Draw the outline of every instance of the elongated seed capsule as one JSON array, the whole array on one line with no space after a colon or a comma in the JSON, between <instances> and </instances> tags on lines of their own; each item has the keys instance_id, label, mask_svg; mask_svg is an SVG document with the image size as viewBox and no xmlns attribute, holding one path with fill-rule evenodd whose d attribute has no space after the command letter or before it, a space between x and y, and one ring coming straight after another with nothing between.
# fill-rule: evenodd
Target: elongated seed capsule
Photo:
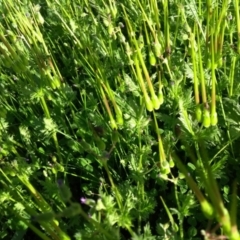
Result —
<instances>
[{"instance_id":1,"label":"elongated seed capsule","mask_svg":"<svg viewBox=\"0 0 240 240\"><path fill-rule=\"evenodd\" d=\"M158 94L158 98L160 103L160 105L162 105L164 101L163 94L163 93L161 89Z\"/></svg>"},{"instance_id":2,"label":"elongated seed capsule","mask_svg":"<svg viewBox=\"0 0 240 240\"><path fill-rule=\"evenodd\" d=\"M41 25L45 24L44 23L44 19L41 14L40 12L37 12L35 15L37 22Z\"/></svg>"},{"instance_id":3,"label":"elongated seed capsule","mask_svg":"<svg viewBox=\"0 0 240 240\"><path fill-rule=\"evenodd\" d=\"M119 34L118 32L118 37L120 42L122 43L126 43L126 39L124 35L123 35L121 31Z\"/></svg>"},{"instance_id":4,"label":"elongated seed capsule","mask_svg":"<svg viewBox=\"0 0 240 240\"><path fill-rule=\"evenodd\" d=\"M159 100L157 96L154 94L152 97L152 103L155 110L158 110L160 108L160 104L161 105Z\"/></svg>"},{"instance_id":5,"label":"elongated seed capsule","mask_svg":"<svg viewBox=\"0 0 240 240\"><path fill-rule=\"evenodd\" d=\"M203 111L203 126L207 128L210 126L211 122L209 110L205 108Z\"/></svg>"},{"instance_id":6,"label":"elongated seed capsule","mask_svg":"<svg viewBox=\"0 0 240 240\"><path fill-rule=\"evenodd\" d=\"M195 111L197 121L200 122L202 121L202 110L200 105L198 104L196 107L196 113Z\"/></svg>"},{"instance_id":7,"label":"elongated seed capsule","mask_svg":"<svg viewBox=\"0 0 240 240\"><path fill-rule=\"evenodd\" d=\"M168 161L164 160L163 162L162 160L162 164L161 173L165 174L169 174L171 172L170 167Z\"/></svg>"},{"instance_id":8,"label":"elongated seed capsule","mask_svg":"<svg viewBox=\"0 0 240 240\"><path fill-rule=\"evenodd\" d=\"M162 160L162 167L165 168L169 168L169 164L168 161L164 160L163 162Z\"/></svg>"},{"instance_id":9,"label":"elongated seed capsule","mask_svg":"<svg viewBox=\"0 0 240 240\"><path fill-rule=\"evenodd\" d=\"M105 10L108 15L111 13L111 9L107 6L106 6Z\"/></svg>"},{"instance_id":10,"label":"elongated seed capsule","mask_svg":"<svg viewBox=\"0 0 240 240\"><path fill-rule=\"evenodd\" d=\"M58 172L54 169L56 168L51 168L52 172L52 173L56 175L57 173Z\"/></svg>"},{"instance_id":11,"label":"elongated seed capsule","mask_svg":"<svg viewBox=\"0 0 240 240\"><path fill-rule=\"evenodd\" d=\"M143 35L140 35L139 40L138 38L139 49L142 49L144 46L144 42Z\"/></svg>"},{"instance_id":12,"label":"elongated seed capsule","mask_svg":"<svg viewBox=\"0 0 240 240\"><path fill-rule=\"evenodd\" d=\"M115 107L116 115L117 122L119 125L123 125L123 121L124 123L123 119L122 112L119 106L116 105Z\"/></svg>"},{"instance_id":13,"label":"elongated seed capsule","mask_svg":"<svg viewBox=\"0 0 240 240\"><path fill-rule=\"evenodd\" d=\"M114 119L111 119L110 121L110 125L112 129L117 129L117 125Z\"/></svg>"},{"instance_id":14,"label":"elongated seed capsule","mask_svg":"<svg viewBox=\"0 0 240 240\"><path fill-rule=\"evenodd\" d=\"M170 168L172 168L176 165L175 164L172 158L169 160L169 164Z\"/></svg>"},{"instance_id":15,"label":"elongated seed capsule","mask_svg":"<svg viewBox=\"0 0 240 240\"><path fill-rule=\"evenodd\" d=\"M116 118L117 122L119 125L123 125L123 121L124 123L122 114L118 114L120 113L116 114Z\"/></svg>"},{"instance_id":16,"label":"elongated seed capsule","mask_svg":"<svg viewBox=\"0 0 240 240\"><path fill-rule=\"evenodd\" d=\"M152 110L153 112L153 105L151 100L148 95L146 96L145 96L144 100L145 98L145 102L147 110L151 112Z\"/></svg>"},{"instance_id":17,"label":"elongated seed capsule","mask_svg":"<svg viewBox=\"0 0 240 240\"><path fill-rule=\"evenodd\" d=\"M152 50L150 50L149 55L149 61L152 66L155 66L156 64L156 58Z\"/></svg>"},{"instance_id":18,"label":"elongated seed capsule","mask_svg":"<svg viewBox=\"0 0 240 240\"><path fill-rule=\"evenodd\" d=\"M57 225L55 226L59 226L59 222L55 219L52 221Z\"/></svg>"},{"instance_id":19,"label":"elongated seed capsule","mask_svg":"<svg viewBox=\"0 0 240 240\"><path fill-rule=\"evenodd\" d=\"M229 212L226 208L222 206L223 214L223 216L219 217L221 216L217 216L218 221L221 222L222 222L222 227L224 232L227 233L231 233L232 231L231 221ZM230 239L237 240L240 238L233 238L232 234ZM222 220L223 219L225 220Z\"/></svg>"},{"instance_id":20,"label":"elongated seed capsule","mask_svg":"<svg viewBox=\"0 0 240 240\"><path fill-rule=\"evenodd\" d=\"M156 40L153 46L155 55L157 56L155 57L161 57L162 53L162 47L159 41L157 40Z\"/></svg>"},{"instance_id":21,"label":"elongated seed capsule","mask_svg":"<svg viewBox=\"0 0 240 240\"><path fill-rule=\"evenodd\" d=\"M203 213L207 219L212 219L214 216L214 210L212 206L208 201L204 199L204 201L203 199L200 203L201 207Z\"/></svg>"},{"instance_id":22,"label":"elongated seed capsule","mask_svg":"<svg viewBox=\"0 0 240 240\"><path fill-rule=\"evenodd\" d=\"M133 56L133 58L136 68L137 75L139 84L143 93L144 100L146 105L147 110L149 111L153 111L153 105L151 100L148 94L145 86L143 80L142 73L140 69L139 62L137 55L137 54L136 52Z\"/></svg>"},{"instance_id":23,"label":"elongated seed capsule","mask_svg":"<svg viewBox=\"0 0 240 240\"><path fill-rule=\"evenodd\" d=\"M110 8L112 17L114 20L116 18L118 10L116 10L118 9L114 6Z\"/></svg>"},{"instance_id":24,"label":"elongated seed capsule","mask_svg":"<svg viewBox=\"0 0 240 240\"><path fill-rule=\"evenodd\" d=\"M47 178L48 176L48 174L46 170L44 168L43 172L43 176Z\"/></svg>"},{"instance_id":25,"label":"elongated seed capsule","mask_svg":"<svg viewBox=\"0 0 240 240\"><path fill-rule=\"evenodd\" d=\"M172 226L172 228L174 232L178 232L179 230L179 229L178 225L174 222Z\"/></svg>"},{"instance_id":26,"label":"elongated seed capsule","mask_svg":"<svg viewBox=\"0 0 240 240\"><path fill-rule=\"evenodd\" d=\"M178 174L179 179L184 179L185 177L185 175L181 172L179 172L179 176Z\"/></svg>"},{"instance_id":27,"label":"elongated seed capsule","mask_svg":"<svg viewBox=\"0 0 240 240\"><path fill-rule=\"evenodd\" d=\"M60 164L56 162L54 165L54 169L58 172L64 172L65 169L64 166L63 166Z\"/></svg>"},{"instance_id":28,"label":"elongated seed capsule","mask_svg":"<svg viewBox=\"0 0 240 240\"><path fill-rule=\"evenodd\" d=\"M211 113L211 124L212 126L216 126L218 122L218 117L216 112L215 111L212 115Z\"/></svg>"},{"instance_id":29,"label":"elongated seed capsule","mask_svg":"<svg viewBox=\"0 0 240 240\"><path fill-rule=\"evenodd\" d=\"M56 156L52 156L52 160L55 164L57 161L57 160Z\"/></svg>"},{"instance_id":30,"label":"elongated seed capsule","mask_svg":"<svg viewBox=\"0 0 240 240\"><path fill-rule=\"evenodd\" d=\"M170 168L163 168L160 170L161 174L166 175L167 175L171 172Z\"/></svg>"}]
</instances>

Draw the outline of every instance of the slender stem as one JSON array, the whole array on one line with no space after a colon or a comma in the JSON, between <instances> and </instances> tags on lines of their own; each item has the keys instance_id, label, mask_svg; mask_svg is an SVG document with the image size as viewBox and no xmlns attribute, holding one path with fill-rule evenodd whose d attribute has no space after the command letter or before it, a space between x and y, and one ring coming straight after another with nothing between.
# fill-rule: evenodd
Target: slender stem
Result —
<instances>
[{"instance_id":1,"label":"slender stem","mask_svg":"<svg viewBox=\"0 0 240 240\"><path fill-rule=\"evenodd\" d=\"M169 17L168 2L170 1L166 0L163 0L163 4L164 16L164 28L165 44L165 50L167 54L168 57L168 59L171 51L170 44L169 24Z\"/></svg>"},{"instance_id":2,"label":"slender stem","mask_svg":"<svg viewBox=\"0 0 240 240\"><path fill-rule=\"evenodd\" d=\"M238 35L237 50L240 55L240 12L239 8L240 2L239 0L236 0L234 1L235 13L237 25L237 37Z\"/></svg>"},{"instance_id":3,"label":"slender stem","mask_svg":"<svg viewBox=\"0 0 240 240\"><path fill-rule=\"evenodd\" d=\"M160 165L162 168L162 164L165 160L166 162L166 157L162 141L161 136L160 134L158 125L155 112L153 112L155 126L157 135L158 142L159 154Z\"/></svg>"},{"instance_id":4,"label":"slender stem","mask_svg":"<svg viewBox=\"0 0 240 240\"><path fill-rule=\"evenodd\" d=\"M211 36L211 68L212 86L211 104L211 123L214 127L217 123L217 119L216 106L216 84L215 67L215 59L214 50L214 46L213 33Z\"/></svg>"}]
</instances>

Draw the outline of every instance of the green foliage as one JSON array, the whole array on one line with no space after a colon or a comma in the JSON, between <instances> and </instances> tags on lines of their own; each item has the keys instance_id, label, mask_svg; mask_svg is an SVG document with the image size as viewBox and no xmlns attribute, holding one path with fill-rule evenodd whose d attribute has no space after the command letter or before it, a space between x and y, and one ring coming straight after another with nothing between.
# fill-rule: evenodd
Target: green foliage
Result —
<instances>
[{"instance_id":1,"label":"green foliage","mask_svg":"<svg viewBox=\"0 0 240 240\"><path fill-rule=\"evenodd\" d=\"M239 1L162 1L158 0L146 1L84 1L80 0L66 1L17 1L0 1L0 189L0 239L38 238L43 239L107 239L164 240L193 239L209 239L222 235L232 240L240 239L237 227L239 223L237 188L232 183L235 179L239 182L239 120L240 34ZM210 231L207 217L215 224L220 224L222 228Z\"/></svg>"}]
</instances>

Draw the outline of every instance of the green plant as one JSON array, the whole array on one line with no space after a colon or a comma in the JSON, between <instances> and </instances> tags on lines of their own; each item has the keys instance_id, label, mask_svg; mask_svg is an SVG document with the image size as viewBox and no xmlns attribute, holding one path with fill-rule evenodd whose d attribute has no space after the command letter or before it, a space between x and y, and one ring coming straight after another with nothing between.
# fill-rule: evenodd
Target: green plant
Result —
<instances>
[{"instance_id":1,"label":"green plant","mask_svg":"<svg viewBox=\"0 0 240 240\"><path fill-rule=\"evenodd\" d=\"M170 1L163 0L101 1L64 0L39 2L26 0L0 1L0 147L0 208L1 238L19 238L37 236L42 239L134 239L216 239L221 236L233 240L240 239L238 229L239 224L237 187L239 166L239 118L240 114L239 99L239 67L240 39L239 0L229 1L196 1L192 0ZM212 223L217 226L211 230Z\"/></svg>"}]
</instances>

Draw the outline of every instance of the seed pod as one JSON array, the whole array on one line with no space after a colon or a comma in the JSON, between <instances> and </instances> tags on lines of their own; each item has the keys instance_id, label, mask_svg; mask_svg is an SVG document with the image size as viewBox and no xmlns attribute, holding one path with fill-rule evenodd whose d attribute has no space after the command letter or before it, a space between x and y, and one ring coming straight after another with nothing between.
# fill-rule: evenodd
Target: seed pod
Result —
<instances>
[{"instance_id":1,"label":"seed pod","mask_svg":"<svg viewBox=\"0 0 240 240\"><path fill-rule=\"evenodd\" d=\"M115 19L117 15L118 10L117 9L114 5L113 8L112 6L110 10L111 12L112 18Z\"/></svg>"},{"instance_id":2,"label":"seed pod","mask_svg":"<svg viewBox=\"0 0 240 240\"><path fill-rule=\"evenodd\" d=\"M59 226L59 222L55 219L52 221L57 225L55 226Z\"/></svg>"},{"instance_id":3,"label":"seed pod","mask_svg":"<svg viewBox=\"0 0 240 240\"><path fill-rule=\"evenodd\" d=\"M123 119L122 113L119 107L118 106L118 110L116 114L116 118L117 122L119 125L123 125L124 120Z\"/></svg>"},{"instance_id":4,"label":"seed pod","mask_svg":"<svg viewBox=\"0 0 240 240\"><path fill-rule=\"evenodd\" d=\"M153 111L153 105L151 100L148 95L146 98L145 96L145 102L147 110L151 112Z\"/></svg>"},{"instance_id":5,"label":"seed pod","mask_svg":"<svg viewBox=\"0 0 240 240\"><path fill-rule=\"evenodd\" d=\"M157 39L153 46L154 48L154 52L156 56L157 57L161 57L162 55L162 47L159 41Z\"/></svg>"},{"instance_id":6,"label":"seed pod","mask_svg":"<svg viewBox=\"0 0 240 240\"><path fill-rule=\"evenodd\" d=\"M11 171L10 169L9 174L11 177L15 177L16 175L16 174L13 170Z\"/></svg>"},{"instance_id":7,"label":"seed pod","mask_svg":"<svg viewBox=\"0 0 240 240\"><path fill-rule=\"evenodd\" d=\"M35 15L37 22L42 25L44 24L44 19L41 14L40 12L37 12Z\"/></svg>"},{"instance_id":8,"label":"seed pod","mask_svg":"<svg viewBox=\"0 0 240 240\"><path fill-rule=\"evenodd\" d=\"M50 169L52 170L53 174L57 174L57 170L56 172L55 168Z\"/></svg>"},{"instance_id":9,"label":"seed pod","mask_svg":"<svg viewBox=\"0 0 240 240\"><path fill-rule=\"evenodd\" d=\"M195 115L196 113L196 118L198 122L201 122L202 120L202 113L201 106L199 105L197 105Z\"/></svg>"},{"instance_id":10,"label":"seed pod","mask_svg":"<svg viewBox=\"0 0 240 240\"><path fill-rule=\"evenodd\" d=\"M161 178L165 180L168 180L168 175L164 173L161 172L160 177Z\"/></svg>"},{"instance_id":11,"label":"seed pod","mask_svg":"<svg viewBox=\"0 0 240 240\"><path fill-rule=\"evenodd\" d=\"M170 168L172 168L176 165L175 164L172 158L169 160L169 164Z\"/></svg>"},{"instance_id":12,"label":"seed pod","mask_svg":"<svg viewBox=\"0 0 240 240\"><path fill-rule=\"evenodd\" d=\"M161 173L162 172L164 174L168 175L171 171L170 167L162 169Z\"/></svg>"},{"instance_id":13,"label":"seed pod","mask_svg":"<svg viewBox=\"0 0 240 240\"><path fill-rule=\"evenodd\" d=\"M156 64L156 58L153 52L153 51L150 50L149 55L149 61L152 66L155 66Z\"/></svg>"},{"instance_id":14,"label":"seed pod","mask_svg":"<svg viewBox=\"0 0 240 240\"><path fill-rule=\"evenodd\" d=\"M177 224L174 222L172 226L172 228L174 232L178 232L179 228Z\"/></svg>"},{"instance_id":15,"label":"seed pod","mask_svg":"<svg viewBox=\"0 0 240 240\"><path fill-rule=\"evenodd\" d=\"M158 94L158 98L160 105L162 105L164 101L162 90L160 90Z\"/></svg>"},{"instance_id":16,"label":"seed pod","mask_svg":"<svg viewBox=\"0 0 240 240\"><path fill-rule=\"evenodd\" d=\"M155 110L158 110L160 108L160 104L161 105L159 100L157 96L154 94L154 96L152 98L152 103L154 107Z\"/></svg>"},{"instance_id":17,"label":"seed pod","mask_svg":"<svg viewBox=\"0 0 240 240\"><path fill-rule=\"evenodd\" d=\"M53 166L54 169L58 172L64 172L65 169L64 166L63 166L60 164L56 162Z\"/></svg>"},{"instance_id":18,"label":"seed pod","mask_svg":"<svg viewBox=\"0 0 240 240\"><path fill-rule=\"evenodd\" d=\"M47 98L49 101L52 101L52 97L50 93L49 95L48 93Z\"/></svg>"},{"instance_id":19,"label":"seed pod","mask_svg":"<svg viewBox=\"0 0 240 240\"><path fill-rule=\"evenodd\" d=\"M43 173L44 177L46 177L47 179L48 175L48 174L46 170L44 168Z\"/></svg>"},{"instance_id":20,"label":"seed pod","mask_svg":"<svg viewBox=\"0 0 240 240\"><path fill-rule=\"evenodd\" d=\"M211 122L209 110L205 108L203 111L203 126L207 128L209 127Z\"/></svg>"},{"instance_id":21,"label":"seed pod","mask_svg":"<svg viewBox=\"0 0 240 240\"><path fill-rule=\"evenodd\" d=\"M179 175L179 179L184 179L185 177L186 176L182 173L180 171L178 177Z\"/></svg>"},{"instance_id":22,"label":"seed pod","mask_svg":"<svg viewBox=\"0 0 240 240\"><path fill-rule=\"evenodd\" d=\"M117 129L117 125L114 119L111 119L110 121L110 125L112 129Z\"/></svg>"},{"instance_id":23,"label":"seed pod","mask_svg":"<svg viewBox=\"0 0 240 240\"><path fill-rule=\"evenodd\" d=\"M168 161L164 160L163 162L162 160L162 167L165 168L169 168L169 164Z\"/></svg>"},{"instance_id":24,"label":"seed pod","mask_svg":"<svg viewBox=\"0 0 240 240\"><path fill-rule=\"evenodd\" d=\"M144 42L143 35L140 35L139 40L138 38L139 49L142 49L144 46Z\"/></svg>"},{"instance_id":25,"label":"seed pod","mask_svg":"<svg viewBox=\"0 0 240 240\"><path fill-rule=\"evenodd\" d=\"M211 124L212 126L216 126L218 122L218 117L216 112L215 111L212 115L211 113Z\"/></svg>"},{"instance_id":26,"label":"seed pod","mask_svg":"<svg viewBox=\"0 0 240 240\"><path fill-rule=\"evenodd\" d=\"M166 160L162 162L162 164L161 173L165 174L169 174L171 172L170 167L168 161L167 162Z\"/></svg>"},{"instance_id":27,"label":"seed pod","mask_svg":"<svg viewBox=\"0 0 240 240\"><path fill-rule=\"evenodd\" d=\"M58 161L57 160L56 156L52 156L52 160L54 163Z\"/></svg>"},{"instance_id":28,"label":"seed pod","mask_svg":"<svg viewBox=\"0 0 240 240\"><path fill-rule=\"evenodd\" d=\"M202 211L204 214L206 218L211 219L214 217L214 209L211 205L207 200L204 200L201 202L200 203Z\"/></svg>"}]
</instances>

